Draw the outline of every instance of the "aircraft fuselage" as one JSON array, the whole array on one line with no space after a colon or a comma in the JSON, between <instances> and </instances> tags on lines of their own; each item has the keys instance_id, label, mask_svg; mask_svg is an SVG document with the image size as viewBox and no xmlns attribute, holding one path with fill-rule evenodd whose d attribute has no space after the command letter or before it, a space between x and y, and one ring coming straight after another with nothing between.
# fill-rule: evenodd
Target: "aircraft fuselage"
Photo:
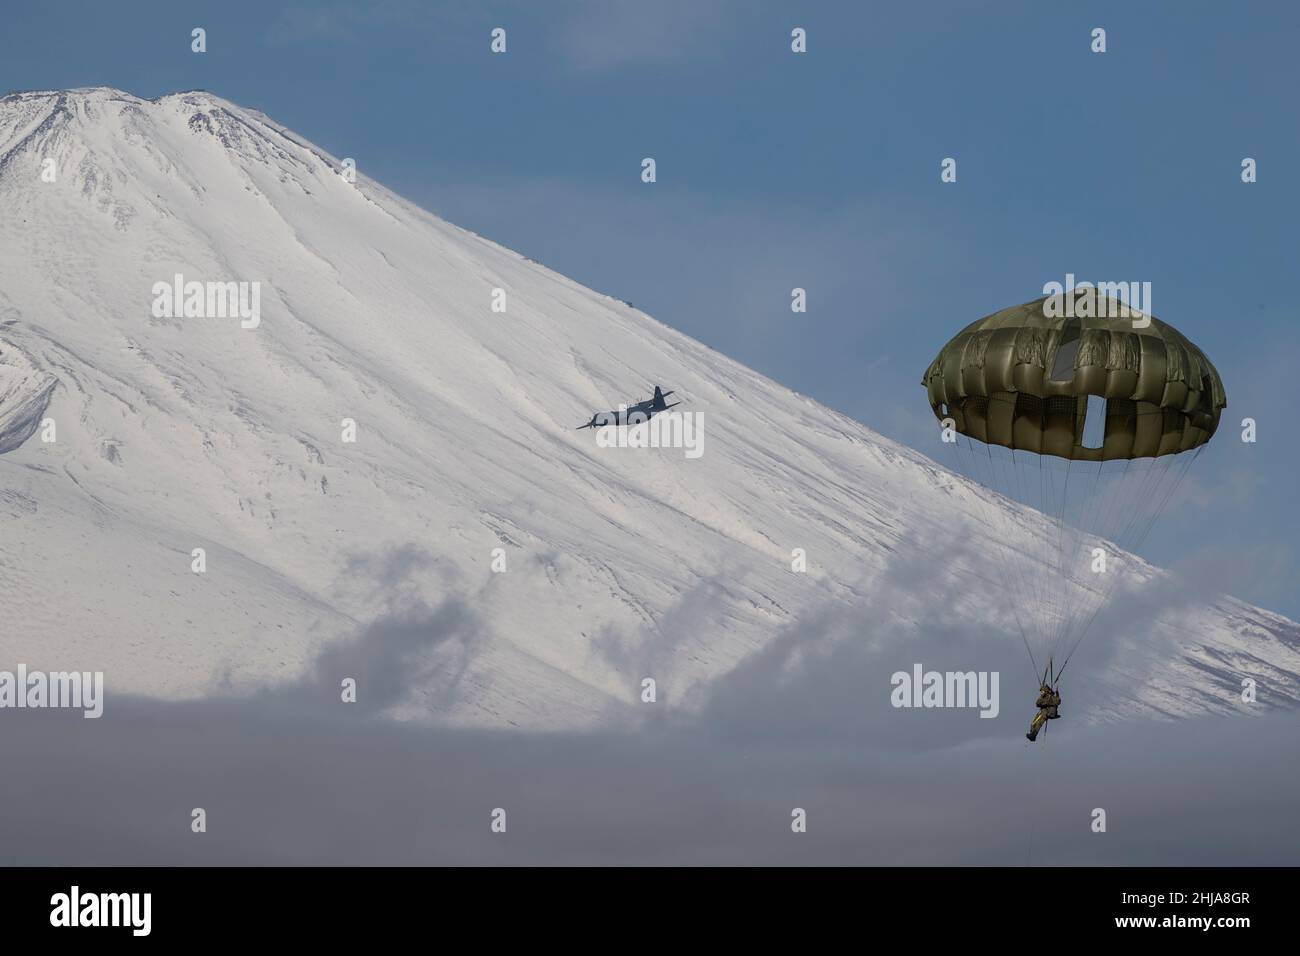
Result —
<instances>
[{"instance_id":1,"label":"aircraft fuselage","mask_svg":"<svg viewBox=\"0 0 1300 956\"><path fill-rule=\"evenodd\" d=\"M653 398L612 411L595 413L590 421L579 428L596 428L608 425L615 426L636 425L647 421L655 415L681 403L668 404L665 398L673 392L664 392L656 385Z\"/></svg>"},{"instance_id":2,"label":"aircraft fuselage","mask_svg":"<svg viewBox=\"0 0 1300 956\"><path fill-rule=\"evenodd\" d=\"M630 406L623 410L616 410L598 413L594 417L594 422L597 427L605 425L635 425L649 420L654 414L664 409L655 409L653 401L649 401Z\"/></svg>"}]
</instances>

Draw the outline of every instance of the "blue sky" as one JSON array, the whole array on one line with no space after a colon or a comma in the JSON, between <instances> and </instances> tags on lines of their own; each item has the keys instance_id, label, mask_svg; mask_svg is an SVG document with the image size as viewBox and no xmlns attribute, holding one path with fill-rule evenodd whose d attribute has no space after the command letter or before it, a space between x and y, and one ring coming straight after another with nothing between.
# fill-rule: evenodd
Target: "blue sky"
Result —
<instances>
[{"instance_id":1,"label":"blue sky","mask_svg":"<svg viewBox=\"0 0 1300 956\"><path fill-rule=\"evenodd\" d=\"M972 319L1041 294L1043 283L1065 277L1152 282L1155 313L1199 343L1221 370L1230 400L1222 428L1144 549L1147 557L1300 619L1300 518L1293 503L1299 459L1294 439L1297 310L1292 299L1300 190L1286 166L1298 153L1300 5L1286 2L1087 3L595 2L177 3L11 4L0 39L0 90L112 85L146 97L198 87L263 111L421 205L638 307L790 386L944 461L919 377L940 344ZM1259 183L1242 184L1239 163L1247 155L1259 161ZM508 54L489 53L489 30L508 30ZM791 314L790 289L807 288L809 313ZM790 53L789 31L807 28L809 53ZM640 183L640 159L657 159L658 183ZM190 30L207 29L208 53L190 53ZM940 183L939 162L957 158L958 182ZM1242 444L1239 422L1257 419L1259 442ZM1108 52L1089 52L1092 28L1106 28Z\"/></svg>"}]
</instances>

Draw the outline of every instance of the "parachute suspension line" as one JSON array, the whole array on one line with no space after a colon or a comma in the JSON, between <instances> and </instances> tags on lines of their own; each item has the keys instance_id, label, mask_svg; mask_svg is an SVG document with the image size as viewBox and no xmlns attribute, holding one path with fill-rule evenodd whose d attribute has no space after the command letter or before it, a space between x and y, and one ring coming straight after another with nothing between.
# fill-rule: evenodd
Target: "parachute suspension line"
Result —
<instances>
[{"instance_id":1,"label":"parachute suspension line","mask_svg":"<svg viewBox=\"0 0 1300 956\"><path fill-rule=\"evenodd\" d=\"M971 493L976 500L989 536L995 545L1000 544L1010 559L1009 549L995 527L991 518L991 507L984 501L984 492L996 493L996 488L979 477L978 458L973 442L970 438L959 433L954 443L958 449L958 458L966 458L966 467L962 468L969 480L982 487L971 488ZM1013 597L1011 603L1018 630L1029 657L1031 668L1036 675L1037 665L1021 619L1018 598ZM996 589L1000 582L994 580L989 583ZM964 448L962 438L966 443Z\"/></svg>"},{"instance_id":2,"label":"parachute suspension line","mask_svg":"<svg viewBox=\"0 0 1300 956\"><path fill-rule=\"evenodd\" d=\"M1168 489L1155 512L1149 517L1139 535L1134 547L1140 547L1152 529L1157 519L1169 502L1205 446L1203 445L1197 447Z\"/></svg>"},{"instance_id":3,"label":"parachute suspension line","mask_svg":"<svg viewBox=\"0 0 1300 956\"><path fill-rule=\"evenodd\" d=\"M1041 482L1042 492L1038 506L1039 515L1036 523L1041 534L1035 536L1037 548L1033 556L1037 594L1036 604L1041 616L1041 626L1038 636L1039 646L1046 648L1046 636L1050 633L1054 617L1054 593L1055 581L1052 575L1055 568L1057 549L1056 537L1059 529L1055 521L1059 493L1057 476L1049 458L1048 467L1044 469L1040 455Z\"/></svg>"},{"instance_id":4,"label":"parachute suspension line","mask_svg":"<svg viewBox=\"0 0 1300 956\"><path fill-rule=\"evenodd\" d=\"M1064 537L1066 532L1070 482L1072 467L1070 460L1066 459L1060 482L1053 481L1048 485L1052 493L1048 512L1050 529L1055 532L1055 543L1048 541L1048 566L1051 571L1044 573L1048 610L1047 625L1042 636L1043 644L1050 649L1050 639L1064 613L1064 600L1066 591L1064 567Z\"/></svg>"},{"instance_id":5,"label":"parachute suspension line","mask_svg":"<svg viewBox=\"0 0 1300 956\"><path fill-rule=\"evenodd\" d=\"M1131 461L1126 461L1125 469L1118 478L1110 482L1104 493L1109 500L1104 511L1105 518L1096 524L1090 524L1085 528L1098 540L1113 544L1120 550L1130 551L1131 538L1129 530L1135 516L1157 499L1156 494L1168 464L1168 459L1152 461L1137 483L1126 480L1131 468ZM1103 603L1110 586L1114 585L1115 577L1113 574L1110 581L1099 589Z\"/></svg>"},{"instance_id":6,"label":"parachute suspension line","mask_svg":"<svg viewBox=\"0 0 1300 956\"><path fill-rule=\"evenodd\" d=\"M1034 574L1034 568L1032 564L1027 567L1020 554L1008 548L1008 559L1015 574L1019 592L1017 596L1018 600L1023 598L1023 607L1031 619L1031 631L1041 634L1045 625L1042 615L1041 595L1037 593L1038 576ZM1013 499L1022 506L1026 503L1021 481L1021 471L1016 459L1016 449L1008 449L1009 462L1004 465L1005 479L1000 478L999 483L1007 492L1007 497L1011 498L1012 480L1016 482L1017 496ZM991 446L986 446L986 451L992 462L994 460Z\"/></svg>"},{"instance_id":7,"label":"parachute suspension line","mask_svg":"<svg viewBox=\"0 0 1300 956\"><path fill-rule=\"evenodd\" d=\"M1056 475L1051 467L1043 468L1043 456L1038 455L1040 492L1036 507L1034 538L1038 548L1033 558L1035 593L1035 605L1040 616L1039 646L1044 648L1053 624L1053 593L1054 581L1051 575L1056 552L1053 537L1058 529L1054 522L1054 516L1057 510L1057 486Z\"/></svg>"},{"instance_id":8,"label":"parachute suspension line","mask_svg":"<svg viewBox=\"0 0 1300 956\"><path fill-rule=\"evenodd\" d=\"M1055 557L1055 573L1052 580L1054 595L1052 610L1054 625L1059 625L1065 614L1065 600L1068 593L1068 588L1064 571L1064 550L1067 506L1073 460L1066 459L1065 474L1060 497L1060 504L1057 514L1057 541ZM1043 636L1049 639L1056 628L1055 626Z\"/></svg>"},{"instance_id":9,"label":"parachute suspension line","mask_svg":"<svg viewBox=\"0 0 1300 956\"><path fill-rule=\"evenodd\" d=\"M1112 530L1116 522L1116 517L1128 514L1128 501L1123 491L1129 487L1127 479L1133 460L1125 458L1122 471L1117 475L1112 475L1108 482L1102 483L1099 478L1104 471L1105 462L1100 463L1093 493L1095 497L1090 518L1080 526L1080 541L1084 534L1092 538L1094 544L1113 542L1122 549L1125 543L1118 540ZM1063 632L1054 647L1054 651L1069 646L1069 640L1074 632L1078 618L1087 612L1089 598L1085 598L1079 614L1070 614ZM1104 603L1105 586L1095 589L1089 588L1092 594L1103 596L1093 604L1094 612L1099 604Z\"/></svg>"},{"instance_id":10,"label":"parachute suspension line","mask_svg":"<svg viewBox=\"0 0 1300 956\"><path fill-rule=\"evenodd\" d=\"M1069 484L1071 465L1066 465L1066 496L1061 509L1061 526L1057 541L1057 561L1061 572L1056 581L1060 602L1057 608L1057 615L1046 637L1049 657L1056 653L1058 640L1070 617L1070 607L1074 594L1074 569L1079 557L1075 539L1076 528L1083 516L1070 516ZM1086 475L1083 483L1087 483Z\"/></svg>"},{"instance_id":11,"label":"parachute suspension line","mask_svg":"<svg viewBox=\"0 0 1300 956\"><path fill-rule=\"evenodd\" d=\"M1092 547L1115 540L1111 532L1115 513L1125 514L1126 499L1122 492L1128 487L1125 479L1130 470L1131 460L1125 458L1122 471L1117 476L1106 471L1107 462L1100 461L1092 481L1081 519L1073 524L1074 532L1068 553L1074 556L1074 567L1091 569L1093 559L1089 553L1085 558L1085 545ZM1063 622L1053 641L1053 654L1058 653L1066 647L1079 621L1102 600L1104 585L1089 580L1088 574L1081 570L1078 575L1072 575L1071 595ZM1120 547L1124 547L1123 542L1115 541Z\"/></svg>"},{"instance_id":12,"label":"parachute suspension line","mask_svg":"<svg viewBox=\"0 0 1300 956\"><path fill-rule=\"evenodd\" d=\"M1117 516L1121 517L1125 515L1127 506L1122 490L1128 486L1128 478L1132 465L1132 459L1125 459L1123 469L1118 476L1113 477L1106 492L1108 500L1107 505L1103 512L1103 522L1099 530L1099 536L1108 541L1117 543L1114 527L1118 522Z\"/></svg>"},{"instance_id":13,"label":"parachute suspension line","mask_svg":"<svg viewBox=\"0 0 1300 956\"><path fill-rule=\"evenodd\" d=\"M1095 525L1098 483L1104 462L1100 462L1089 486L1086 474L1083 479L1085 488L1092 489L1082 503L1082 513L1071 520L1069 514L1065 516L1067 524L1064 536L1068 538L1068 544L1064 547L1062 559L1068 572L1064 581L1065 589L1062 613L1053 630L1049 644L1051 655L1056 654L1070 629L1080 591L1085 588L1084 582L1075 575L1082 555L1083 538Z\"/></svg>"},{"instance_id":14,"label":"parachute suspension line","mask_svg":"<svg viewBox=\"0 0 1300 956\"><path fill-rule=\"evenodd\" d=\"M994 529L994 515L999 524L1004 524L1004 517L999 509L991 509L989 524L991 532L1002 549L1004 561L1007 566L1003 569L1002 586L1010 582L1012 592L1012 606L1025 647L1029 649L1028 633L1022 615L1031 613L1033 608L1025 599L1027 588L1023 570L1013 550L1007 545L1004 530L1000 527ZM984 486L1004 498L1010 498L1009 485L998 468L990 446L985 444L985 458L987 462L987 477L981 481ZM971 445L972 456L978 461L979 455Z\"/></svg>"},{"instance_id":15,"label":"parachute suspension line","mask_svg":"<svg viewBox=\"0 0 1300 956\"><path fill-rule=\"evenodd\" d=\"M1116 543L1123 547L1127 544L1133 529L1138 524L1140 507L1143 502L1159 501L1158 493L1165 477L1169 473L1173 456L1164 456L1152 460L1145 474L1139 490L1126 512L1126 520L1116 539Z\"/></svg>"},{"instance_id":16,"label":"parachute suspension line","mask_svg":"<svg viewBox=\"0 0 1300 956\"><path fill-rule=\"evenodd\" d=\"M1019 631L1033 671L1037 672L1037 666L1030 641L1021 616L1022 606L1026 614L1032 615L1035 608L1031 600L1032 594L1029 583L1026 578L1026 571L1016 552L1008 545L1004 534L991 528L996 540L1002 544L1005 562L1008 566L1006 579L1013 581L1012 607ZM1004 484L996 479L995 462L990 445L984 444L990 471L990 480L985 486L999 493L1009 490L1009 483ZM972 446L972 456L977 457ZM1014 449L1009 452L1014 457Z\"/></svg>"},{"instance_id":17,"label":"parachute suspension line","mask_svg":"<svg viewBox=\"0 0 1300 956\"><path fill-rule=\"evenodd\" d=\"M1050 558L1051 534L1053 530L1051 517L1055 510L1053 489L1054 485L1051 469L1043 467L1044 456L1038 455L1038 462L1040 481L1040 492L1037 510L1041 516L1041 523L1044 529L1043 538L1044 552L1043 559L1039 564L1039 572L1036 579L1037 589L1037 605L1043 620L1043 630L1039 637L1045 636L1050 620L1049 608L1051 581L1047 573L1047 569Z\"/></svg>"},{"instance_id":18,"label":"parachute suspension line","mask_svg":"<svg viewBox=\"0 0 1300 956\"><path fill-rule=\"evenodd\" d=\"M1118 519L1125 522L1124 529L1114 536L1104 535L1104 530L1099 529L1099 534L1106 537L1122 550L1131 551L1129 530L1134 523L1136 514L1145 502L1149 507L1151 502L1159 500L1158 491L1169 464L1167 460L1154 459L1135 488L1126 483L1115 485L1114 496L1119 507ZM1074 640L1065 644L1067 649L1062 668L1086 635L1100 610L1107 605L1111 594L1118 581L1118 567L1110 572L1110 579L1101 590L1101 596L1080 628L1071 630L1074 634Z\"/></svg>"},{"instance_id":19,"label":"parachute suspension line","mask_svg":"<svg viewBox=\"0 0 1300 956\"><path fill-rule=\"evenodd\" d=\"M1106 461L1099 461L1095 470L1083 477L1082 497L1068 493L1063 511L1062 550L1063 573L1060 582L1065 592L1059 618L1052 632L1049 644L1052 655L1057 656L1068 646L1080 621L1091 612L1095 612L1102 599L1104 584L1091 580L1088 571L1092 566L1091 548L1111 539L1112 516L1116 513L1127 514L1126 490L1131 490L1128 482L1117 479L1106 470ZM1126 458L1120 478L1127 476L1132 462ZM1124 542L1118 541L1120 548L1124 547Z\"/></svg>"},{"instance_id":20,"label":"parachute suspension line","mask_svg":"<svg viewBox=\"0 0 1300 956\"><path fill-rule=\"evenodd\" d=\"M1035 576L1038 592L1037 604L1040 611L1042 623L1037 639L1038 645L1046 654L1047 638L1051 631L1056 614L1056 583L1055 574L1057 563L1059 528L1056 518L1060 496L1060 475L1055 468L1053 460L1049 458L1043 474L1043 495L1039 507L1038 527L1041 536L1036 535L1035 551L1032 556L1035 567Z\"/></svg>"},{"instance_id":21,"label":"parachute suspension line","mask_svg":"<svg viewBox=\"0 0 1300 956\"><path fill-rule=\"evenodd\" d=\"M1018 607L1023 604L1026 614L1033 618L1039 618L1041 614L1040 604L1035 600L1033 566L1027 569L1021 555L1009 546L1005 546L1007 560L1011 571L1015 576L1017 586L1016 603ZM1003 467L1004 478L999 478L999 486L1005 490L1007 499L1011 499L1012 476L1019 477L1015 459L1015 449L1008 449L1009 462ZM1031 666L1037 673L1037 665L1027 633L1022 629L1022 639L1030 659ZM992 466L995 461L991 446L986 444L986 454ZM1038 629L1041 634L1041 621L1031 619L1031 629ZM1022 499L1012 499L1018 504L1023 504Z\"/></svg>"},{"instance_id":22,"label":"parachute suspension line","mask_svg":"<svg viewBox=\"0 0 1300 956\"><path fill-rule=\"evenodd\" d=\"M1015 479L1016 485L1016 501L1023 504L1026 500L1025 490L1020 467L1016 459L1016 452L1013 448L1010 453L1010 457L1011 461L1010 470ZM1022 562L1017 562L1018 569Z\"/></svg>"},{"instance_id":23,"label":"parachute suspension line","mask_svg":"<svg viewBox=\"0 0 1300 956\"><path fill-rule=\"evenodd\" d=\"M1115 489L1115 498L1123 504L1118 517L1125 526L1109 538L1121 549L1126 550L1129 539L1128 528L1133 524L1135 511L1145 502L1155 501L1153 493L1162 477L1163 462L1152 461L1147 471L1141 475L1141 480L1135 487L1119 486ZM1111 571L1111 577L1103 588L1101 599L1074 635L1074 640L1067 645L1066 661L1088 632L1096 616L1107 603L1119 577L1119 567Z\"/></svg>"},{"instance_id":24,"label":"parachute suspension line","mask_svg":"<svg viewBox=\"0 0 1300 956\"><path fill-rule=\"evenodd\" d=\"M1091 548L1114 541L1120 549L1129 550L1125 535L1114 535L1115 515L1124 520L1131 514L1134 503L1150 501L1143 493L1130 502L1134 484L1127 480L1132 461L1126 458L1120 475L1106 471L1106 462L1099 462L1096 469L1084 481L1084 496L1081 502L1074 502L1079 514L1070 515L1071 501L1066 503L1066 524L1063 549L1067 568L1066 582L1069 586L1060 621L1054 629L1050 646L1053 656L1061 656L1061 651L1074 645L1072 639L1078 635L1080 622L1091 619L1104 603L1109 587L1114 584L1114 576L1104 583L1088 575L1093 563ZM1145 482L1153 478L1149 471L1140 476Z\"/></svg>"},{"instance_id":25,"label":"parachute suspension line","mask_svg":"<svg viewBox=\"0 0 1300 956\"><path fill-rule=\"evenodd\" d=\"M1124 548L1133 554L1144 542L1150 531L1171 500L1203 449L1203 445L1197 447L1194 453L1186 456L1186 460L1181 469L1166 465L1161 474L1161 483L1166 473L1173 472L1174 478L1163 495L1158 497L1158 503L1151 513L1142 524L1141 532L1131 547ZM1062 665L1062 671L1087 634L1098 613L1109 601L1110 596L1118 580L1118 575L1114 575L1106 588L1102 602L1096 607L1086 623L1078 633L1073 644L1070 648ZM1173 458L1177 456L1170 455L1162 457Z\"/></svg>"},{"instance_id":26,"label":"parachute suspension line","mask_svg":"<svg viewBox=\"0 0 1300 956\"><path fill-rule=\"evenodd\" d=\"M1172 500L1186 476L1194 466L1195 462L1206 446L1202 445L1197 447L1192 454L1183 469L1178 475L1166 494L1160 505L1159 511L1163 512L1165 508ZM1156 521L1156 517L1152 515L1139 535L1138 544L1144 543Z\"/></svg>"}]
</instances>

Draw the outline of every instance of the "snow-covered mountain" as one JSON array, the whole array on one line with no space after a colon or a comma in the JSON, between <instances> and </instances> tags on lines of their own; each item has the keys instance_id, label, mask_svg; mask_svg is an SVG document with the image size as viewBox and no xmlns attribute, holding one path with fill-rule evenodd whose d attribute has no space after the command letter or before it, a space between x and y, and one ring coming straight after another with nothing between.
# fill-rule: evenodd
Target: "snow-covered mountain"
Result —
<instances>
[{"instance_id":1,"label":"snow-covered mountain","mask_svg":"<svg viewBox=\"0 0 1300 956\"><path fill-rule=\"evenodd\" d=\"M260 114L199 91L144 100L114 89L18 93L0 99L0 667L105 670L111 690L175 698L280 685L301 679L324 651L383 636L424 633L400 659L417 677L392 714L521 727L591 726L639 702L642 677L655 677L664 705L690 707L753 654L838 610L863 617L860 638L922 627L898 592L898 570L957 534L977 541L976 490L924 456L779 385L629 307L419 209L365 178L339 175L345 164ZM1152 686L1141 704L1117 690L1112 710L1229 710L1237 672L1268 675L1276 702L1300 700L1300 626L1225 597L1161 621L1177 652L1146 655L1136 634L1124 678ZM703 455L690 459L679 449L601 448L593 430L575 430L595 412L646 397L657 382L703 417ZM913 583L917 605L936 593L957 594L950 617L1005 631L1005 606L977 562L956 557ZM258 319L171 316L157 301L178 274L185 282L258 284ZM994 498L1009 535L1041 536L1042 520ZM1157 571L1130 560L1134 580L1155 580ZM804 549L807 573L792 571L792 551ZM192 571L197 548L206 551L206 573Z\"/></svg>"}]
</instances>

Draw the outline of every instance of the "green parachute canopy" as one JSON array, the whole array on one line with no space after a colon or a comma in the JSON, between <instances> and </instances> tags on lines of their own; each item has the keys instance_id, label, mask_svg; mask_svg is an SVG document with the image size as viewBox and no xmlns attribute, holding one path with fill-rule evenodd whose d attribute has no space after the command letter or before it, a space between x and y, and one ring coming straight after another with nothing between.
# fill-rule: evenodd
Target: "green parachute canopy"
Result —
<instances>
[{"instance_id":1,"label":"green parachute canopy","mask_svg":"<svg viewBox=\"0 0 1300 956\"><path fill-rule=\"evenodd\" d=\"M936 417L954 421L956 431L981 442L1074 460L1098 461L1152 457L1181 453L1203 445L1215 433L1226 398L1221 378L1204 353L1170 325L1155 318L1130 312L1124 303L1091 290L1078 289L1060 296L1048 296L1000 311L968 325L942 348L922 378ZM1104 428L1088 428L1089 395L1104 399ZM1085 446L1085 430L1101 439L1096 447ZM1117 317L1097 318L1086 312ZM1093 415L1101 410L1094 401Z\"/></svg>"},{"instance_id":2,"label":"green parachute canopy","mask_svg":"<svg viewBox=\"0 0 1300 956\"><path fill-rule=\"evenodd\" d=\"M1094 289L1079 288L996 312L964 328L939 351L922 379L953 469L987 490L971 495L970 531L985 533L974 573L998 596L1019 628L1037 676L1050 657L1062 669L1120 585L1139 586L1151 572L1127 555L1138 550L1201 450L1216 430L1227 401L1221 377L1202 351L1171 326ZM1030 507L1042 515L1004 506L1008 499ZM1115 621L1111 627L1138 626L1131 621Z\"/></svg>"}]
</instances>

